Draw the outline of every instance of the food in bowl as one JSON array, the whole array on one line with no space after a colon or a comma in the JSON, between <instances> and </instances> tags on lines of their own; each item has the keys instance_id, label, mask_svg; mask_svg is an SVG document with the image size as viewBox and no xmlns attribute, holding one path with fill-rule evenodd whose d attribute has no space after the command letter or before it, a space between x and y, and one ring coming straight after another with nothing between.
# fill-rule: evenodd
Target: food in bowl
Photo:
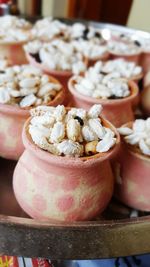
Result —
<instances>
[{"instance_id":1,"label":"food in bowl","mask_svg":"<svg viewBox=\"0 0 150 267\"><path fill-rule=\"evenodd\" d=\"M25 46L25 50L27 54L33 58L34 58L37 63L39 63L44 66L45 69L60 71L65 71L73 73L78 74L85 71L86 69L86 64L85 64L83 55L77 51L74 47L72 43L65 42L62 40L56 39L48 43L43 43L39 41L36 41L30 42L26 45Z\"/></svg>"},{"instance_id":2,"label":"food in bowl","mask_svg":"<svg viewBox=\"0 0 150 267\"><path fill-rule=\"evenodd\" d=\"M24 126L22 138L25 146L25 150L18 162L15 169L13 179L13 186L15 195L22 208L33 218L52 222L63 221L67 222L89 220L93 218L104 210L110 200L113 191L114 179L109 159L113 157L118 151L120 141L118 132L111 124L100 116L101 110L101 106L96 105L88 112L82 109L68 108L61 106L54 108L42 106L31 110L32 117L28 119Z\"/></svg>"},{"instance_id":3,"label":"food in bowl","mask_svg":"<svg viewBox=\"0 0 150 267\"><path fill-rule=\"evenodd\" d=\"M13 66L5 69L0 75L0 104L5 104L10 105L17 106L21 108L26 109L43 104L47 104L55 99L62 89L61 83L55 81L52 77L42 74L41 70L29 65L23 65L21 66Z\"/></svg>"},{"instance_id":4,"label":"food in bowl","mask_svg":"<svg viewBox=\"0 0 150 267\"><path fill-rule=\"evenodd\" d=\"M92 97L98 99L116 99L128 97L130 94L130 89L127 80L120 77L120 73L118 71L106 74L103 73L103 64L102 62L98 62L92 67L91 67L86 71L84 76L75 76L73 77L74 83L74 88L77 92L86 96ZM105 69L105 64L104 67Z\"/></svg>"},{"instance_id":5,"label":"food in bowl","mask_svg":"<svg viewBox=\"0 0 150 267\"><path fill-rule=\"evenodd\" d=\"M123 126L118 129L119 132L122 136L123 134L124 140L125 142L130 145L130 149L133 150L138 153L148 156L150 156L150 118L145 119L147 120L139 119L135 120L131 126L131 127L126 126L126 127Z\"/></svg>"},{"instance_id":6,"label":"food in bowl","mask_svg":"<svg viewBox=\"0 0 150 267\"><path fill-rule=\"evenodd\" d=\"M108 43L108 49L113 55L113 53L117 55L131 55L140 54L141 52L141 47L140 47L133 43L127 43L123 42L115 41L110 40Z\"/></svg>"},{"instance_id":7,"label":"food in bowl","mask_svg":"<svg viewBox=\"0 0 150 267\"><path fill-rule=\"evenodd\" d=\"M17 160L20 156L24 150L21 135L23 126L26 120L30 115L29 110L34 107L38 106L42 104L55 106L64 102L65 96L65 92L64 88L57 80L52 77L45 75L38 69L29 65L23 65L21 66L13 66L5 69L0 75L0 156L9 159Z\"/></svg>"},{"instance_id":8,"label":"food in bowl","mask_svg":"<svg viewBox=\"0 0 150 267\"><path fill-rule=\"evenodd\" d=\"M85 156L94 155L98 153L103 153L108 151L115 145L116 141L115 133L109 128L105 127L102 120L99 117L102 109L101 105L94 105L88 112L83 109L72 108L68 110L62 105L55 107L45 107L40 106L32 110L31 111L32 118L31 118L29 126L29 133L34 143L39 147L55 155L64 156L81 157Z\"/></svg>"}]
</instances>

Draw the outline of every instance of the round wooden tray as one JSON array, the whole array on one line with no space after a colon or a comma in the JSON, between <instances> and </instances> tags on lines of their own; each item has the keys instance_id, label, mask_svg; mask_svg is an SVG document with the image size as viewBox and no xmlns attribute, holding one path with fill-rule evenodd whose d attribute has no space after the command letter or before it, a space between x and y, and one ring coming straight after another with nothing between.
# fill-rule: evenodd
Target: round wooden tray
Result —
<instances>
[{"instance_id":1,"label":"round wooden tray","mask_svg":"<svg viewBox=\"0 0 150 267\"><path fill-rule=\"evenodd\" d=\"M13 172L16 162L0 159L0 190L1 188L0 200L0 254L11 255L21 255L27 257L43 257L53 259L87 259L106 258L122 256L142 254L150 252L150 216L139 211L140 218L130 218L135 212L114 200L110 204L107 209L100 218L96 218L95 221L72 223L64 223L52 224L31 219L21 210L15 199L12 188L12 180Z\"/></svg>"}]
</instances>

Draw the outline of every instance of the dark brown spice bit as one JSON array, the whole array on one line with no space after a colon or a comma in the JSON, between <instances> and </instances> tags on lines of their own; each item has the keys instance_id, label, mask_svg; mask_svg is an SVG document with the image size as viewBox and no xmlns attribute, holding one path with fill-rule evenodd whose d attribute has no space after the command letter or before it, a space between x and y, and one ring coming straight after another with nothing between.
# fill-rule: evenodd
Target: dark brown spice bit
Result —
<instances>
[{"instance_id":1,"label":"dark brown spice bit","mask_svg":"<svg viewBox=\"0 0 150 267\"><path fill-rule=\"evenodd\" d=\"M39 53L34 53L36 54L31 53L29 54L37 61L35 62L41 63L42 62L40 58Z\"/></svg>"},{"instance_id":2,"label":"dark brown spice bit","mask_svg":"<svg viewBox=\"0 0 150 267\"><path fill-rule=\"evenodd\" d=\"M122 38L125 37L125 34L120 34L121 39Z\"/></svg>"},{"instance_id":3,"label":"dark brown spice bit","mask_svg":"<svg viewBox=\"0 0 150 267\"><path fill-rule=\"evenodd\" d=\"M95 32L95 37L100 38L102 38L102 36L100 32Z\"/></svg>"},{"instance_id":4,"label":"dark brown spice bit","mask_svg":"<svg viewBox=\"0 0 150 267\"><path fill-rule=\"evenodd\" d=\"M141 47L141 43L139 41L135 40L134 43L136 46Z\"/></svg>"},{"instance_id":5,"label":"dark brown spice bit","mask_svg":"<svg viewBox=\"0 0 150 267\"><path fill-rule=\"evenodd\" d=\"M115 95L110 96L108 99L121 99L123 97L118 97Z\"/></svg>"},{"instance_id":6,"label":"dark brown spice bit","mask_svg":"<svg viewBox=\"0 0 150 267\"><path fill-rule=\"evenodd\" d=\"M87 36L89 32L88 26L86 29L85 27L85 30L83 32L83 38L84 40L88 40Z\"/></svg>"},{"instance_id":7,"label":"dark brown spice bit","mask_svg":"<svg viewBox=\"0 0 150 267\"><path fill-rule=\"evenodd\" d=\"M78 116L75 116L74 119L76 119L80 124L82 127L84 125L84 121Z\"/></svg>"}]
</instances>

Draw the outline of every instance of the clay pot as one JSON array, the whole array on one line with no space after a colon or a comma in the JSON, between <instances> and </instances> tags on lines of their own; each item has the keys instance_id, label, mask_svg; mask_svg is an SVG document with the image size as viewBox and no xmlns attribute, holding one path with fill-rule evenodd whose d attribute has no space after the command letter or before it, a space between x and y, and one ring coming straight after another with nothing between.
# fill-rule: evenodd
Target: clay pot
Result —
<instances>
[{"instance_id":1,"label":"clay pot","mask_svg":"<svg viewBox=\"0 0 150 267\"><path fill-rule=\"evenodd\" d=\"M30 54L26 53L26 57L29 63L34 66L40 69L45 73L54 77L59 80L64 87L67 88L67 83L69 79L72 75L72 72L70 71L66 71L50 70L48 67L41 63L38 63Z\"/></svg>"},{"instance_id":2,"label":"clay pot","mask_svg":"<svg viewBox=\"0 0 150 267\"><path fill-rule=\"evenodd\" d=\"M59 80L62 85L64 86L66 93L66 99L64 105L67 106L68 106L68 102L70 102L71 98L70 94L68 90L68 82L69 80L72 76L73 75L71 71L52 70L51 71L48 67L41 63L38 63L30 54L26 53L26 57L29 63L34 66L40 69L45 73L54 77L58 80ZM88 61L89 60L85 59L85 64L88 65Z\"/></svg>"},{"instance_id":3,"label":"clay pot","mask_svg":"<svg viewBox=\"0 0 150 267\"><path fill-rule=\"evenodd\" d=\"M142 92L141 95L141 105L144 112L147 116L150 116L150 85L146 87L145 87Z\"/></svg>"},{"instance_id":4,"label":"clay pot","mask_svg":"<svg viewBox=\"0 0 150 267\"><path fill-rule=\"evenodd\" d=\"M127 55L117 53L113 52L115 51L109 50L110 55L110 59L115 59L122 58L127 61L135 62L137 65L140 61L141 51L138 52L134 54L127 54L129 55L125 54Z\"/></svg>"},{"instance_id":5,"label":"clay pot","mask_svg":"<svg viewBox=\"0 0 150 267\"><path fill-rule=\"evenodd\" d=\"M134 146L129 145L123 141L122 142L121 149L113 166L116 175L115 196L125 204L135 209L146 211L150 211L150 195L149 191L150 181L150 157L142 154L139 150L134 148ZM131 127L132 123L131 122L123 126Z\"/></svg>"},{"instance_id":6,"label":"clay pot","mask_svg":"<svg viewBox=\"0 0 150 267\"><path fill-rule=\"evenodd\" d=\"M109 52L106 52L101 56L90 59L91 58L86 59L88 60L88 67L93 66L97 61L101 61L105 62L105 61L109 60L110 56Z\"/></svg>"},{"instance_id":7,"label":"clay pot","mask_svg":"<svg viewBox=\"0 0 150 267\"><path fill-rule=\"evenodd\" d=\"M22 109L19 107L11 105L1 104L0 105L0 156L4 158L15 160L17 160L23 152L24 151L24 147L22 141L22 136L21 138L22 133L22 129L24 124L26 120L30 115L29 110ZM56 106L59 104L63 104L64 98L65 100L65 93L63 88L50 103L47 104L50 106ZM53 81L58 83L58 81L51 77Z\"/></svg>"},{"instance_id":8,"label":"clay pot","mask_svg":"<svg viewBox=\"0 0 150 267\"><path fill-rule=\"evenodd\" d=\"M13 184L14 192L19 204L27 214L36 219L54 222L59 221L79 221L91 219L102 212L105 208L110 200L112 195L114 181L112 172L109 161L118 150L120 139L118 134L114 127L107 121L103 120L105 126L110 127L116 133L117 139L117 143L108 153L99 153L93 156L77 158L56 156L37 147L33 142L28 132L28 128L30 120L28 120L24 126L23 135L23 142L26 149L19 160L14 171Z\"/></svg>"},{"instance_id":9,"label":"clay pot","mask_svg":"<svg viewBox=\"0 0 150 267\"><path fill-rule=\"evenodd\" d=\"M26 58L25 53L23 47L26 42L15 42L17 43L9 42L11 43L4 42L0 42L0 57L3 58L5 58L4 57L9 59L11 65L16 65L27 64L28 62Z\"/></svg>"},{"instance_id":10,"label":"clay pot","mask_svg":"<svg viewBox=\"0 0 150 267\"><path fill-rule=\"evenodd\" d=\"M101 113L103 117L107 119L113 124L117 127L118 127L125 123L134 119L134 114L132 108L138 101L139 96L139 92L137 84L133 81L128 81L129 87L130 87L131 95L125 98L119 99L108 99L106 100L102 99L98 99L86 96L77 92L74 87L76 81L74 76L69 80L68 85L68 87L72 96L74 102L74 106L82 108L89 110L92 105L95 104L101 104L103 107L102 113Z\"/></svg>"},{"instance_id":11,"label":"clay pot","mask_svg":"<svg viewBox=\"0 0 150 267\"><path fill-rule=\"evenodd\" d=\"M142 52L140 60L140 65L142 66L144 74L146 74L149 70L150 72L150 52Z\"/></svg>"}]
</instances>

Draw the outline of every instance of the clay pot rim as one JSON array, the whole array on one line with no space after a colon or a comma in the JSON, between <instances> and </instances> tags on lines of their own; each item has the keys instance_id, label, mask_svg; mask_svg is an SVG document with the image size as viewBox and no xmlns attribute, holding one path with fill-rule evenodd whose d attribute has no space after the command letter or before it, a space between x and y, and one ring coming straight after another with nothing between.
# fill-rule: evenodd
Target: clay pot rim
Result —
<instances>
[{"instance_id":1,"label":"clay pot rim","mask_svg":"<svg viewBox=\"0 0 150 267\"><path fill-rule=\"evenodd\" d=\"M123 141L125 144L127 148L130 153L138 158L139 158L145 161L145 160L150 162L150 157L146 155L143 154L140 149L134 147L136 146L132 145L131 145L126 142L124 137L122 136L123 137ZM134 121L130 121L120 127L127 127L131 128L133 124Z\"/></svg>"},{"instance_id":2,"label":"clay pot rim","mask_svg":"<svg viewBox=\"0 0 150 267\"><path fill-rule=\"evenodd\" d=\"M110 122L105 119L101 118L102 120L105 124L105 126L109 126L115 133L116 138L117 138L115 146L112 147L108 152L102 153L98 153L92 156L75 158L76 157L64 157L55 155L43 150L40 148L33 142L31 137L28 131L28 127L31 119L31 116L25 123L23 128L22 137L25 148L29 150L38 158L51 164L57 165L61 167L74 167L76 168L93 167L98 163L102 162L108 159L113 155L116 154L119 149L120 145L120 136L117 130ZM69 109L71 108L66 108Z\"/></svg>"},{"instance_id":3,"label":"clay pot rim","mask_svg":"<svg viewBox=\"0 0 150 267\"><path fill-rule=\"evenodd\" d=\"M28 109L24 109L18 106L14 106L10 104L11 105L7 104L1 104L0 102L0 111L1 113L5 113L15 116L26 117L30 116L30 110L35 107L29 107ZM47 106L56 106L58 101L60 101L60 104L62 104L65 98L65 89L63 85L55 78L53 76L49 75L50 79L55 83L61 84L62 85L62 89L57 94L55 98L46 105Z\"/></svg>"},{"instance_id":4,"label":"clay pot rim","mask_svg":"<svg viewBox=\"0 0 150 267\"><path fill-rule=\"evenodd\" d=\"M110 54L108 51L104 51L106 52L102 53L102 55L96 56L92 58L91 58L87 56L86 57L88 61L107 61L107 59L110 60L108 59Z\"/></svg>"},{"instance_id":5,"label":"clay pot rim","mask_svg":"<svg viewBox=\"0 0 150 267\"><path fill-rule=\"evenodd\" d=\"M137 82L141 80L144 76L143 70L139 75L132 76L131 78L128 78L128 81L132 81Z\"/></svg>"},{"instance_id":6,"label":"clay pot rim","mask_svg":"<svg viewBox=\"0 0 150 267\"><path fill-rule=\"evenodd\" d=\"M128 80L128 84L130 88L131 93L132 94L124 98L116 99L100 99L88 96L81 94L77 91L74 88L73 84L75 80L76 76L74 76L70 78L68 82L68 88L70 92L73 96L78 98L83 101L94 104L110 105L110 106L119 104L120 106L120 103L124 103L133 101L137 96L139 92L138 85L132 80Z\"/></svg>"},{"instance_id":7,"label":"clay pot rim","mask_svg":"<svg viewBox=\"0 0 150 267\"><path fill-rule=\"evenodd\" d=\"M26 52L25 55L26 53L26 57L30 64L35 66L36 67L37 67L43 71L43 72L48 73L51 75L63 77L65 76L69 78L68 79L72 76L73 76L73 75L72 71L56 70L49 69L46 65L42 63L39 63L30 55L31 54ZM86 58L84 58L84 63L85 61L86 66L88 66L88 59Z\"/></svg>"},{"instance_id":8,"label":"clay pot rim","mask_svg":"<svg viewBox=\"0 0 150 267\"><path fill-rule=\"evenodd\" d=\"M138 51L131 54L126 54L114 52L113 50L108 48L109 53L112 55L122 57L128 57L137 56L141 55L142 51L142 49L140 48L137 50Z\"/></svg>"}]
</instances>

